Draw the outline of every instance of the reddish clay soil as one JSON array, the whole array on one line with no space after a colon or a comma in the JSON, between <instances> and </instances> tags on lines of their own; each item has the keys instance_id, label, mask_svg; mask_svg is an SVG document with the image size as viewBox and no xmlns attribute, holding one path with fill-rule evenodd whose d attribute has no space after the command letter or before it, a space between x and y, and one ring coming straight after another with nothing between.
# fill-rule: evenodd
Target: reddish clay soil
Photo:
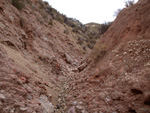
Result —
<instances>
[{"instance_id":1,"label":"reddish clay soil","mask_svg":"<svg viewBox=\"0 0 150 113\"><path fill-rule=\"evenodd\" d=\"M55 20L53 20L53 25L48 24L51 17L44 10L40 9L38 0L26 1L24 9L20 11L12 5L11 0L1 0L0 3L0 113L150 113L150 0L141 0L131 7L123 9L106 33L101 37L95 48L88 56L81 48L76 42L75 38L78 34L73 33L71 28L68 26L68 34L63 33L66 29L66 25Z\"/></svg>"},{"instance_id":2,"label":"reddish clay soil","mask_svg":"<svg viewBox=\"0 0 150 113\"><path fill-rule=\"evenodd\" d=\"M138 3L131 7L123 9L107 32L104 34L97 44L96 47L100 49L104 46L106 47L105 53L97 51L97 49L93 50L93 51L86 60L88 66L82 71L78 74L75 75L74 81L70 83L69 91L69 95L66 100L70 102L68 105L72 106L76 106L78 112L86 113L150 113L150 2L147 0L140 0ZM100 57L95 60L91 59L93 55L97 55L101 53Z\"/></svg>"}]
</instances>

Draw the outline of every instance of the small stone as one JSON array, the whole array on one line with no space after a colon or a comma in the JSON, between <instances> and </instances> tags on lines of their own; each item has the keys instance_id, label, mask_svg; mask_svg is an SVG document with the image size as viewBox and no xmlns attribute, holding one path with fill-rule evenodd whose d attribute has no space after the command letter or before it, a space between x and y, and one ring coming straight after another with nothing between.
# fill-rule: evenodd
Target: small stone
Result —
<instances>
[{"instance_id":1,"label":"small stone","mask_svg":"<svg viewBox=\"0 0 150 113\"><path fill-rule=\"evenodd\" d=\"M80 111L83 113L88 113L84 110Z\"/></svg>"},{"instance_id":2,"label":"small stone","mask_svg":"<svg viewBox=\"0 0 150 113\"><path fill-rule=\"evenodd\" d=\"M71 56L67 53L64 54L66 62L70 64L72 64L73 61L72 60Z\"/></svg>"},{"instance_id":3,"label":"small stone","mask_svg":"<svg viewBox=\"0 0 150 113\"><path fill-rule=\"evenodd\" d=\"M15 108L12 108L10 112L13 113L15 112Z\"/></svg>"},{"instance_id":4,"label":"small stone","mask_svg":"<svg viewBox=\"0 0 150 113\"><path fill-rule=\"evenodd\" d=\"M27 97L27 99L31 100L32 99L32 95L30 94L28 94Z\"/></svg>"},{"instance_id":5,"label":"small stone","mask_svg":"<svg viewBox=\"0 0 150 113\"><path fill-rule=\"evenodd\" d=\"M72 107L68 110L68 113L77 113L74 111L76 111L74 106Z\"/></svg>"},{"instance_id":6,"label":"small stone","mask_svg":"<svg viewBox=\"0 0 150 113\"><path fill-rule=\"evenodd\" d=\"M81 100L79 103L80 105L84 103L82 102Z\"/></svg>"},{"instance_id":7,"label":"small stone","mask_svg":"<svg viewBox=\"0 0 150 113\"><path fill-rule=\"evenodd\" d=\"M40 98L40 102L44 109L44 112L50 113L54 112L54 107L51 102L50 103L46 95L41 95Z\"/></svg>"},{"instance_id":8,"label":"small stone","mask_svg":"<svg viewBox=\"0 0 150 113\"><path fill-rule=\"evenodd\" d=\"M51 103L52 99L52 95L50 94L48 94L48 99Z\"/></svg>"},{"instance_id":9,"label":"small stone","mask_svg":"<svg viewBox=\"0 0 150 113\"><path fill-rule=\"evenodd\" d=\"M47 94L49 95L47 96L51 98L53 96L51 94Z\"/></svg>"},{"instance_id":10,"label":"small stone","mask_svg":"<svg viewBox=\"0 0 150 113\"><path fill-rule=\"evenodd\" d=\"M76 105L77 105L77 103L79 102L75 101L71 104Z\"/></svg>"},{"instance_id":11,"label":"small stone","mask_svg":"<svg viewBox=\"0 0 150 113\"><path fill-rule=\"evenodd\" d=\"M21 112L22 111L25 111L29 108L24 107L20 107Z\"/></svg>"},{"instance_id":12,"label":"small stone","mask_svg":"<svg viewBox=\"0 0 150 113\"><path fill-rule=\"evenodd\" d=\"M80 110L84 109L84 107L80 105L77 105L76 108Z\"/></svg>"},{"instance_id":13,"label":"small stone","mask_svg":"<svg viewBox=\"0 0 150 113\"><path fill-rule=\"evenodd\" d=\"M0 90L1 94L2 93L6 92L4 90Z\"/></svg>"},{"instance_id":14,"label":"small stone","mask_svg":"<svg viewBox=\"0 0 150 113\"><path fill-rule=\"evenodd\" d=\"M0 94L0 99L5 99L6 97L2 94Z\"/></svg>"},{"instance_id":15,"label":"small stone","mask_svg":"<svg viewBox=\"0 0 150 113\"><path fill-rule=\"evenodd\" d=\"M33 111L33 113L38 113L35 111Z\"/></svg>"},{"instance_id":16,"label":"small stone","mask_svg":"<svg viewBox=\"0 0 150 113\"><path fill-rule=\"evenodd\" d=\"M111 97L107 96L109 97L106 97L106 101L108 102L111 101Z\"/></svg>"},{"instance_id":17,"label":"small stone","mask_svg":"<svg viewBox=\"0 0 150 113\"><path fill-rule=\"evenodd\" d=\"M27 81L25 77L20 77L21 80L24 85Z\"/></svg>"},{"instance_id":18,"label":"small stone","mask_svg":"<svg viewBox=\"0 0 150 113\"><path fill-rule=\"evenodd\" d=\"M126 52L122 53L125 55L128 53Z\"/></svg>"}]
</instances>

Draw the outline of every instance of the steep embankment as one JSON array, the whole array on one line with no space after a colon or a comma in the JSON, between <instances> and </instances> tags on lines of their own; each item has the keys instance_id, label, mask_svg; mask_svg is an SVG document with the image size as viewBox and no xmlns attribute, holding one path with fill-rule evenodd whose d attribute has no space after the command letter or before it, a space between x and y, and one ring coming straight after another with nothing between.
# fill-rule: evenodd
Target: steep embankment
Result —
<instances>
[{"instance_id":1,"label":"steep embankment","mask_svg":"<svg viewBox=\"0 0 150 113\"><path fill-rule=\"evenodd\" d=\"M133 6L127 8L122 11L106 33L102 37L91 54L86 59L82 60L83 54L82 46L86 44L81 45L77 44L79 36L80 37L86 36L83 29L78 29L70 27L63 23L61 16L49 6L45 6L41 0L32 0L20 1L24 4L20 6L12 5L12 0L1 0L0 3L0 112L5 113L50 113L54 112L54 106L56 113L74 112L81 113L142 113L150 113L150 30L150 4L149 0L141 0ZM73 25L70 22L75 22L71 19L69 24ZM78 26L80 23L76 21Z\"/></svg>"},{"instance_id":2,"label":"steep embankment","mask_svg":"<svg viewBox=\"0 0 150 113\"><path fill-rule=\"evenodd\" d=\"M84 65L89 65L85 69L75 76L74 81L70 85L69 97L65 98L70 102L69 106L75 106L77 110L84 112L93 113L149 113L150 111L150 23L150 4L149 0L140 0L138 3L130 7L123 9L106 33L105 33L97 44L95 49L87 59L86 63Z\"/></svg>"},{"instance_id":3,"label":"steep embankment","mask_svg":"<svg viewBox=\"0 0 150 113\"><path fill-rule=\"evenodd\" d=\"M80 46L76 44L76 34L72 32L72 28L64 24L57 21L43 9L43 2L39 0L25 1L20 1L20 4L16 4L14 1L15 8L12 4L12 0L1 0L0 3L0 112L3 113L51 113L53 110L53 105L57 105L58 96L61 91L61 81L63 77L68 76L73 71L71 70L76 70L75 66L79 65L81 58L83 50ZM65 31L65 30L68 30L67 35ZM22 7L21 9L18 7Z\"/></svg>"}]
</instances>

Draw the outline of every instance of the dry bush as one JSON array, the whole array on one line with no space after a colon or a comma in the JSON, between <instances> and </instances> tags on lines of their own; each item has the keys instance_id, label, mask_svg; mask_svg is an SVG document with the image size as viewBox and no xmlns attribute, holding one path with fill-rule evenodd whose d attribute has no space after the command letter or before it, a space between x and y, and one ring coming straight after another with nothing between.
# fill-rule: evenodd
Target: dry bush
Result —
<instances>
[{"instance_id":1,"label":"dry bush","mask_svg":"<svg viewBox=\"0 0 150 113\"><path fill-rule=\"evenodd\" d=\"M84 48L82 49L86 51L86 47L85 46L81 47Z\"/></svg>"},{"instance_id":2,"label":"dry bush","mask_svg":"<svg viewBox=\"0 0 150 113\"><path fill-rule=\"evenodd\" d=\"M112 23L113 22L107 22L106 24L106 22L102 24L100 30L102 35L103 34L108 30L108 29Z\"/></svg>"},{"instance_id":3,"label":"dry bush","mask_svg":"<svg viewBox=\"0 0 150 113\"><path fill-rule=\"evenodd\" d=\"M89 49L93 49L93 45L89 43L88 42L87 46Z\"/></svg>"},{"instance_id":4,"label":"dry bush","mask_svg":"<svg viewBox=\"0 0 150 113\"><path fill-rule=\"evenodd\" d=\"M49 22L49 25L53 25L53 21L51 19Z\"/></svg>"},{"instance_id":5,"label":"dry bush","mask_svg":"<svg viewBox=\"0 0 150 113\"><path fill-rule=\"evenodd\" d=\"M87 36L85 41L88 43L90 39L89 39Z\"/></svg>"},{"instance_id":6,"label":"dry bush","mask_svg":"<svg viewBox=\"0 0 150 113\"><path fill-rule=\"evenodd\" d=\"M117 9L119 10L115 11L113 16L116 17L119 15L122 10L123 9Z\"/></svg>"},{"instance_id":7,"label":"dry bush","mask_svg":"<svg viewBox=\"0 0 150 113\"><path fill-rule=\"evenodd\" d=\"M64 33L68 35L69 33L68 29L66 29L65 28Z\"/></svg>"},{"instance_id":8,"label":"dry bush","mask_svg":"<svg viewBox=\"0 0 150 113\"><path fill-rule=\"evenodd\" d=\"M77 41L79 41L77 43L81 45L84 43L84 38L80 37L79 36Z\"/></svg>"},{"instance_id":9,"label":"dry bush","mask_svg":"<svg viewBox=\"0 0 150 113\"><path fill-rule=\"evenodd\" d=\"M128 7L133 6L135 2L133 1L135 0L129 0L125 2L125 6Z\"/></svg>"},{"instance_id":10,"label":"dry bush","mask_svg":"<svg viewBox=\"0 0 150 113\"><path fill-rule=\"evenodd\" d=\"M14 6L20 11L23 9L24 5L22 1L20 0L12 0L12 5Z\"/></svg>"},{"instance_id":11,"label":"dry bush","mask_svg":"<svg viewBox=\"0 0 150 113\"><path fill-rule=\"evenodd\" d=\"M45 3L41 0L38 1L38 2L40 6L40 9L45 9Z\"/></svg>"},{"instance_id":12,"label":"dry bush","mask_svg":"<svg viewBox=\"0 0 150 113\"><path fill-rule=\"evenodd\" d=\"M103 58L107 51L107 46L105 44L97 45L99 44L95 45L94 49L91 55L91 58L95 61L97 61Z\"/></svg>"},{"instance_id":13,"label":"dry bush","mask_svg":"<svg viewBox=\"0 0 150 113\"><path fill-rule=\"evenodd\" d=\"M92 45L95 45L96 41L96 39L91 39L90 42Z\"/></svg>"},{"instance_id":14,"label":"dry bush","mask_svg":"<svg viewBox=\"0 0 150 113\"><path fill-rule=\"evenodd\" d=\"M134 3L134 0L129 0L125 2L125 7L127 8L134 5L135 1ZM116 18L123 9L118 9L118 10L114 12L114 15Z\"/></svg>"}]
</instances>

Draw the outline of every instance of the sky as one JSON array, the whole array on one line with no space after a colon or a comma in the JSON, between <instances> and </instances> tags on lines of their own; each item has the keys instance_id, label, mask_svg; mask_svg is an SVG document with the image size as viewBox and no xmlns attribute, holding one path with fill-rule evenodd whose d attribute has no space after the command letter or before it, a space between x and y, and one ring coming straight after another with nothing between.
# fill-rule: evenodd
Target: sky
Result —
<instances>
[{"instance_id":1,"label":"sky","mask_svg":"<svg viewBox=\"0 0 150 113\"><path fill-rule=\"evenodd\" d=\"M44 1L48 1L51 6L61 13L67 16L68 17L75 18L84 24L92 22L99 23L109 22L114 20L115 19L114 14L117 9L121 9L124 8L126 0L42 0ZM139 0L133 0L136 2Z\"/></svg>"}]
</instances>

